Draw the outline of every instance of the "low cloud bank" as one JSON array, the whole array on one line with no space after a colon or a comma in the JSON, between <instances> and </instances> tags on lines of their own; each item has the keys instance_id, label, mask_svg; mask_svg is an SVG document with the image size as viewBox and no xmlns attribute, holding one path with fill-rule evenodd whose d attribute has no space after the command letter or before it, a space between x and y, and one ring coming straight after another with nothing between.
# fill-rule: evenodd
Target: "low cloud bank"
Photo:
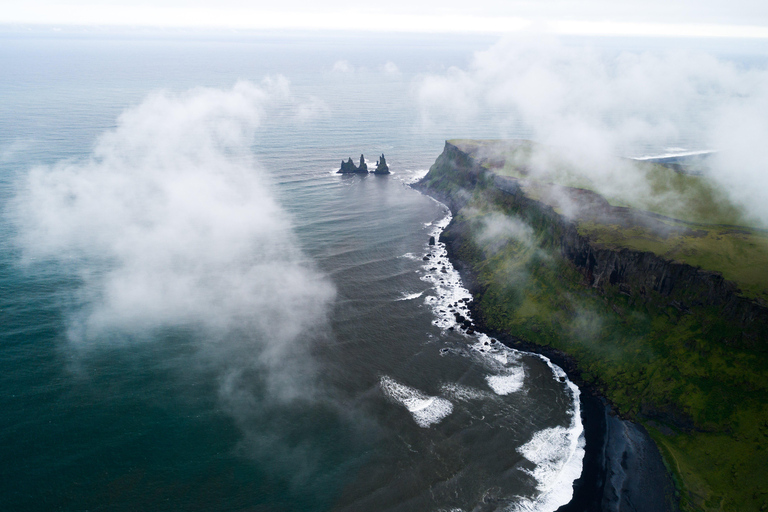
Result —
<instances>
[{"instance_id":1,"label":"low cloud bank","mask_svg":"<svg viewBox=\"0 0 768 512\"><path fill-rule=\"evenodd\" d=\"M33 168L17 183L17 193L9 211L17 225L17 244L27 265L52 265L79 278L76 304L70 308L68 335L71 347L84 350L130 343L157 342L163 330L179 328L194 335L199 361L218 372L223 402L237 415L236 404L246 403L242 390L258 388L237 383L250 374L270 399L288 400L307 392L303 382L312 377L312 363L307 345L309 333L322 328L335 291L331 283L312 266L300 249L289 218L272 195L267 174L256 164L251 149L259 127L272 105L294 104L287 80L277 77L257 85L242 81L229 90L199 88L176 94L158 91L120 115L115 128L100 136L90 157Z\"/></svg>"},{"instance_id":2,"label":"low cloud bank","mask_svg":"<svg viewBox=\"0 0 768 512\"><path fill-rule=\"evenodd\" d=\"M451 68L442 74L422 76L414 85L424 127L444 124L482 122L495 127L500 138L522 133L538 142L564 149L563 153L598 189L613 193L627 191L641 199L652 192L643 175L633 170L634 166L616 164L615 156L636 156L681 146L690 149L715 149L721 151L712 163L712 177L733 199L746 208L749 217L768 226L768 146L762 143L768 134L768 72L765 68L746 67L702 53L685 51L645 53L609 53L581 47L567 47L554 40L521 37L506 38L487 50L476 54L468 69Z\"/></svg>"}]
</instances>

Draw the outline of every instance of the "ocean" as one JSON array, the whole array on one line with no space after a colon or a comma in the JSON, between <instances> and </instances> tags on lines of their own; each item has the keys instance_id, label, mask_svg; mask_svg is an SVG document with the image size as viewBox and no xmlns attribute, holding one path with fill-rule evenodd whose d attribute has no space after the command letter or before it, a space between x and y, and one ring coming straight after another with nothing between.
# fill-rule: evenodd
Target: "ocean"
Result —
<instances>
[{"instance_id":1,"label":"ocean","mask_svg":"<svg viewBox=\"0 0 768 512\"><path fill-rule=\"evenodd\" d=\"M440 244L428 245L450 221L448 208L408 186L425 174L449 138L529 137L525 130L472 120L432 126L422 120L414 84L422 75L468 67L474 52L487 48L494 39L468 36L173 35L8 33L0 38L0 204L2 208L0 263L0 461L0 507L4 510L261 510L265 511L440 510L554 510L569 501L582 464L584 442L578 388L544 357L507 349L481 333L467 334L456 324L471 299ZM393 175L336 175L340 161L363 154L371 168L384 153Z\"/></svg>"}]
</instances>

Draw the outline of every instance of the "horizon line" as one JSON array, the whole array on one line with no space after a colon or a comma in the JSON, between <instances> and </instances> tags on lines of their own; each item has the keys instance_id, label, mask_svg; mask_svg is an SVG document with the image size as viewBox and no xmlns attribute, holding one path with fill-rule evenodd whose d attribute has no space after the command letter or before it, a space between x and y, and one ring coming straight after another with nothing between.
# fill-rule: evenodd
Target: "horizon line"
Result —
<instances>
[{"instance_id":1,"label":"horizon line","mask_svg":"<svg viewBox=\"0 0 768 512\"><path fill-rule=\"evenodd\" d=\"M184 18L178 18L173 22L139 23L131 19L82 22L75 20L64 21L0 20L0 31L36 31L64 32L97 30L103 32L147 31L160 32L165 31L226 32L232 34L283 31L292 32L398 34L531 35L554 36L632 37L665 38L768 39L768 25L701 24L563 20L534 20L517 17L442 16L404 15L349 16L304 14L298 17L289 13L261 13L257 23L253 18L232 22L232 18L223 19L209 18L209 23L202 23L195 16L196 11ZM372 18L378 22L368 26L361 22Z\"/></svg>"}]
</instances>

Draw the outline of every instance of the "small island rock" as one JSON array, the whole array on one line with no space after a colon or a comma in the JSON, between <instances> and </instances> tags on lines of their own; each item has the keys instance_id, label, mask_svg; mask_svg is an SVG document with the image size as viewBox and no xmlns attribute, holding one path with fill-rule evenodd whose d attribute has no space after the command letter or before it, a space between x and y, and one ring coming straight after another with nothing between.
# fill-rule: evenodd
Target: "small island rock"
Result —
<instances>
[{"instance_id":1,"label":"small island rock","mask_svg":"<svg viewBox=\"0 0 768 512\"><path fill-rule=\"evenodd\" d=\"M376 168L374 172L376 174L390 174L389 168L387 164L385 158L383 153L377 163Z\"/></svg>"},{"instance_id":2,"label":"small island rock","mask_svg":"<svg viewBox=\"0 0 768 512\"><path fill-rule=\"evenodd\" d=\"M355 165L351 157L345 162L342 160L340 169L336 173L368 173L368 168L363 155L361 154L359 167Z\"/></svg>"}]
</instances>

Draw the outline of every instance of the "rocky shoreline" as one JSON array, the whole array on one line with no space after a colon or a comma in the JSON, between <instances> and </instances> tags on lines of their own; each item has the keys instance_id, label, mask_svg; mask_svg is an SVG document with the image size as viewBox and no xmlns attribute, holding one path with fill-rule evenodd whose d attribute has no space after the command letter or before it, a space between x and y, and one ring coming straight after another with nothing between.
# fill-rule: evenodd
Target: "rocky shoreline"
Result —
<instances>
[{"instance_id":1,"label":"rocky shoreline","mask_svg":"<svg viewBox=\"0 0 768 512\"><path fill-rule=\"evenodd\" d=\"M593 385L580 378L581 373L574 360L560 351L531 343L508 334L490 329L483 322L483 314L478 301L472 301L469 306L475 322L473 328L494 337L509 347L546 356L565 371L571 381L576 383L582 391L582 420L584 425L586 446L582 474L574 483L574 495L570 503L561 507L557 512L646 512L677 512L679 508L671 475L665 467L658 448L642 426L617 416L608 402ZM461 242L455 234L447 235L450 231L450 224L441 237L441 241L445 243L450 260L461 276L465 287L475 296L479 289L477 282L468 265L458 257L456 249ZM451 199L417 184L413 188L446 204L455 216L458 209Z\"/></svg>"}]
</instances>

